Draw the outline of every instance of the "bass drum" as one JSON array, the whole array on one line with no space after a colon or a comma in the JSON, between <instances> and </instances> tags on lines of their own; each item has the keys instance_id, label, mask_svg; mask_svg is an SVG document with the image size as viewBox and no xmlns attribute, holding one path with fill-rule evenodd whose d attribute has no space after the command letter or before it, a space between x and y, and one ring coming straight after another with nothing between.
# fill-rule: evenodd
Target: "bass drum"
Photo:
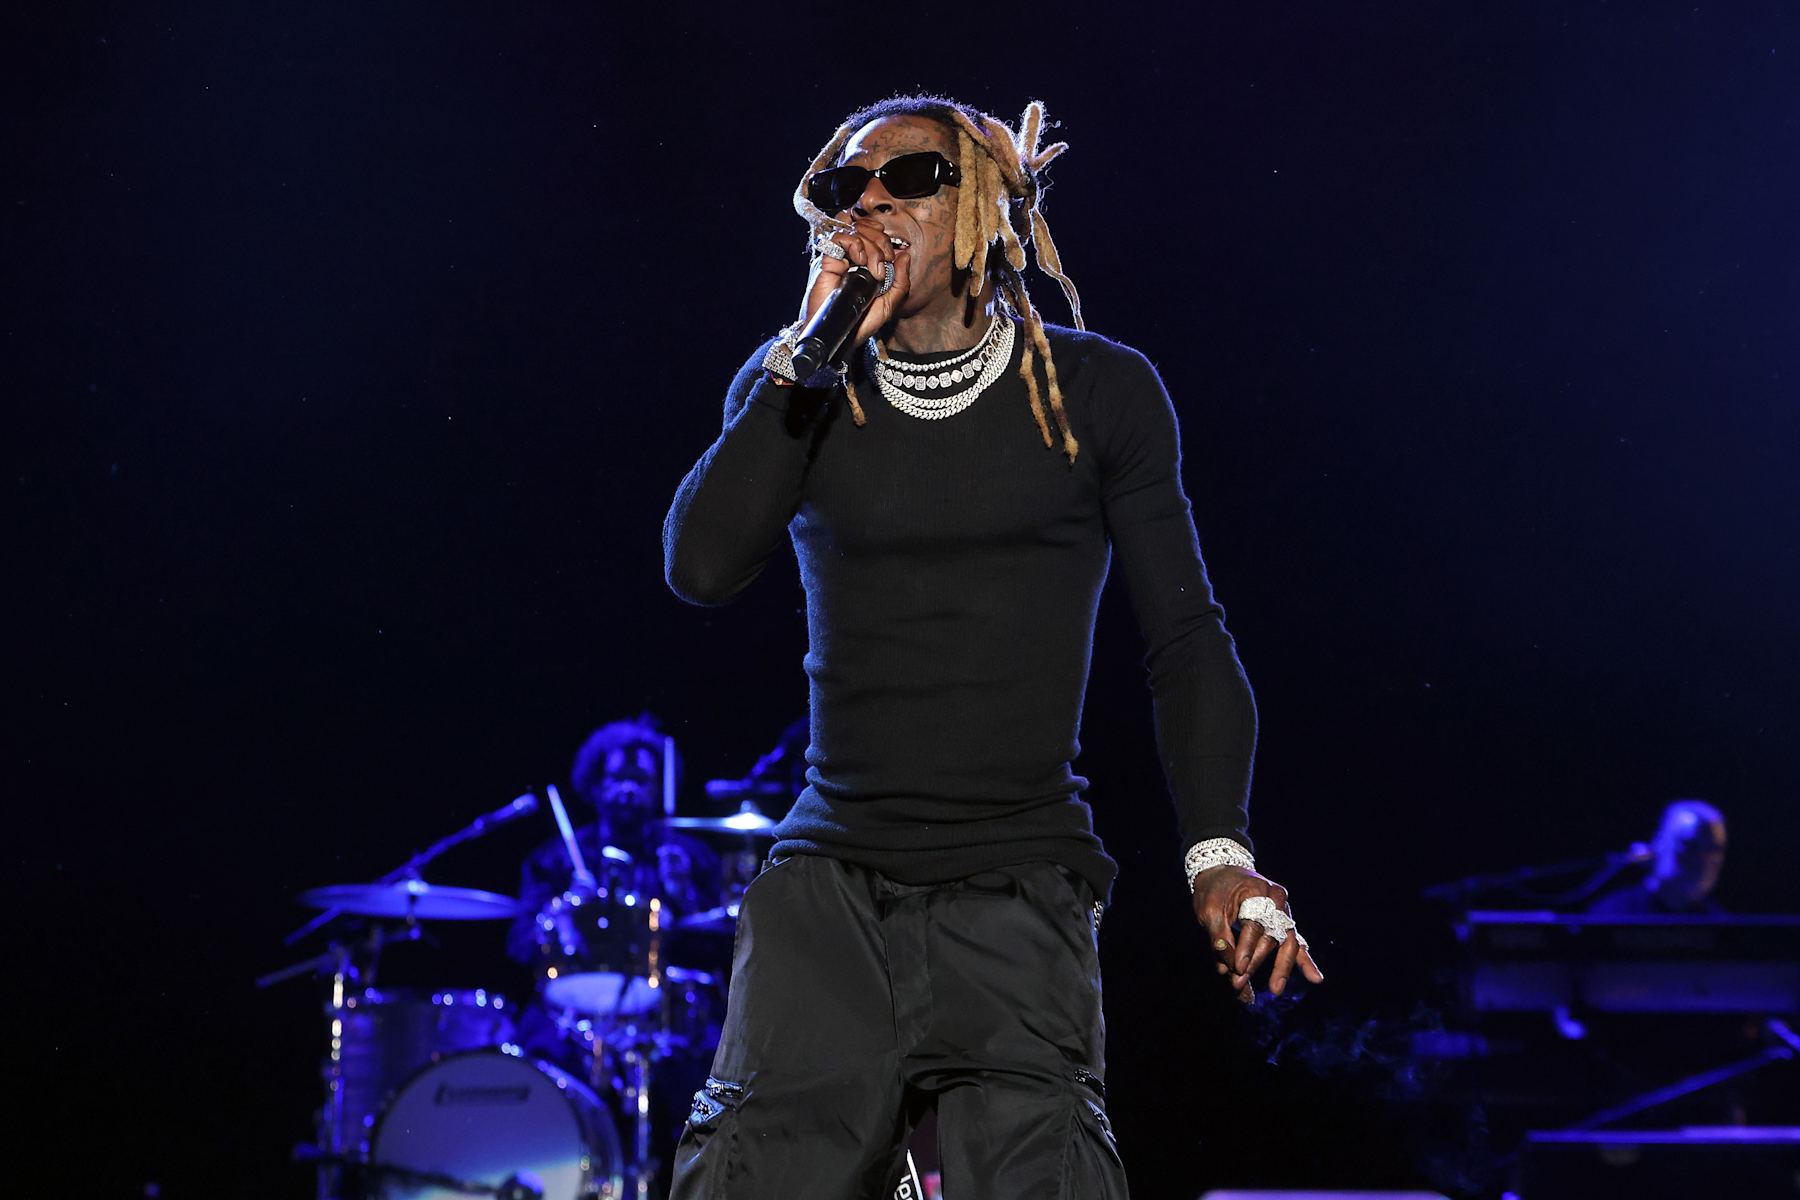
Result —
<instances>
[{"instance_id":1,"label":"bass drum","mask_svg":"<svg viewBox=\"0 0 1800 1200\"><path fill-rule=\"evenodd\" d=\"M492 1191L512 1181L547 1200L617 1200L624 1195L624 1164L617 1132L600 1102L583 1084L553 1066L497 1051L483 1051L448 1057L424 1069L396 1093L379 1120L371 1147L372 1196L388 1200L465 1200L472 1191Z\"/></svg>"}]
</instances>

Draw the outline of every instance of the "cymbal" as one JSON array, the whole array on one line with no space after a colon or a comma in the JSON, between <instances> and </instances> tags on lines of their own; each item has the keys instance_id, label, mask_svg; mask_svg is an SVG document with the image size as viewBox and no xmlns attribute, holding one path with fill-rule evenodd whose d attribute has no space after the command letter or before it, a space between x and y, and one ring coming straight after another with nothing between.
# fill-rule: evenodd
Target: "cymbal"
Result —
<instances>
[{"instance_id":1,"label":"cymbal","mask_svg":"<svg viewBox=\"0 0 1800 1200\"><path fill-rule=\"evenodd\" d=\"M301 894L300 901L315 908L340 910L366 916L453 920L508 919L517 913L518 903L514 898L478 889L429 884L422 880L402 880L391 883L351 884L317 887Z\"/></svg>"},{"instance_id":2,"label":"cymbal","mask_svg":"<svg viewBox=\"0 0 1800 1200\"><path fill-rule=\"evenodd\" d=\"M755 810L748 810L722 817L667 817L661 822L666 828L682 829L694 831L769 837L774 836L776 821Z\"/></svg>"}]
</instances>

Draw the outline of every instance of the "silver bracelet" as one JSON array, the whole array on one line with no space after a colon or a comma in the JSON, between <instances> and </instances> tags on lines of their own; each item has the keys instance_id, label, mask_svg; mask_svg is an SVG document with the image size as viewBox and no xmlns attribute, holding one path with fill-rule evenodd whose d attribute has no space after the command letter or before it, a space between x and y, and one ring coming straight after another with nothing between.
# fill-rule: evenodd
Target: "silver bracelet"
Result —
<instances>
[{"instance_id":1,"label":"silver bracelet","mask_svg":"<svg viewBox=\"0 0 1800 1200\"><path fill-rule=\"evenodd\" d=\"M1254 857L1241 844L1230 838L1215 838L1197 843L1188 849L1184 858L1184 865L1190 893L1198 874L1214 867L1227 865L1240 867L1251 871L1255 870Z\"/></svg>"},{"instance_id":2,"label":"silver bracelet","mask_svg":"<svg viewBox=\"0 0 1800 1200\"><path fill-rule=\"evenodd\" d=\"M762 365L764 370L794 383L799 383L792 361L793 344L792 339L799 329L799 323L795 322L779 331L764 357Z\"/></svg>"},{"instance_id":3,"label":"silver bracelet","mask_svg":"<svg viewBox=\"0 0 1800 1200\"><path fill-rule=\"evenodd\" d=\"M779 331L764 357L762 367L766 371L799 386L811 388L826 388L843 384L846 368L841 364L826 364L805 381L799 378L793 363L793 339L801 327L800 322L796 322Z\"/></svg>"}]
</instances>

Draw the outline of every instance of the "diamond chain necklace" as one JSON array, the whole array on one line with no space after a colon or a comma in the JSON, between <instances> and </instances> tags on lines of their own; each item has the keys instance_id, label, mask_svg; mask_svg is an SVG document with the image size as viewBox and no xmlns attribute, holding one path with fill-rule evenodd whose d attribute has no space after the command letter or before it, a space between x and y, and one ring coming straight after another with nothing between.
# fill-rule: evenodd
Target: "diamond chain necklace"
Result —
<instances>
[{"instance_id":1,"label":"diamond chain necklace","mask_svg":"<svg viewBox=\"0 0 1800 1200\"><path fill-rule=\"evenodd\" d=\"M995 326L1000 318L998 312L990 319L990 325L970 348L948 359L921 363L907 362L891 358L879 359L891 373L896 372L906 375L929 376L942 371L947 382L952 368L956 368L982 350L990 341L995 333ZM903 382L918 386L942 386L924 379L908 379ZM893 378L900 380L902 375L894 374Z\"/></svg>"},{"instance_id":2,"label":"diamond chain necklace","mask_svg":"<svg viewBox=\"0 0 1800 1200\"><path fill-rule=\"evenodd\" d=\"M867 350L871 376L883 397L897 410L921 420L937 420L959 414L1000 377L1010 361L1015 335L1013 322L996 314L993 324L977 345L954 359L928 364L900 364L877 358L872 343ZM950 395L922 397L903 390L901 384L939 389L968 380L971 385Z\"/></svg>"}]
</instances>

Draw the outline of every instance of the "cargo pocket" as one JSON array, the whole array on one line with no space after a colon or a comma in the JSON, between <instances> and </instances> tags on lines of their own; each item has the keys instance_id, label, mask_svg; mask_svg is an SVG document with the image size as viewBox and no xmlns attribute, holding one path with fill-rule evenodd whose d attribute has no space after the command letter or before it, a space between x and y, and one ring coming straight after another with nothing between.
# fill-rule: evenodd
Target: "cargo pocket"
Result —
<instances>
[{"instance_id":1,"label":"cargo pocket","mask_svg":"<svg viewBox=\"0 0 1800 1200\"><path fill-rule=\"evenodd\" d=\"M1095 1074L1083 1068L1076 1068L1072 1076L1072 1111L1067 1143L1064 1151L1059 1200L1127 1200L1128 1194L1123 1166L1111 1125L1104 1108L1104 1085Z\"/></svg>"},{"instance_id":2,"label":"cargo pocket","mask_svg":"<svg viewBox=\"0 0 1800 1200\"><path fill-rule=\"evenodd\" d=\"M670 1200L709 1200L723 1194L726 1178L735 1155L737 1112L745 1093L744 1085L709 1077L701 1090L695 1093L688 1118L675 1153L674 1169L675 1181Z\"/></svg>"},{"instance_id":3,"label":"cargo pocket","mask_svg":"<svg viewBox=\"0 0 1800 1200\"><path fill-rule=\"evenodd\" d=\"M738 899L737 918L734 923L732 959L734 975L742 964L740 959L744 933L750 922L748 907L751 895L772 875L794 861L796 856L789 855L778 858L767 858L756 875L751 879Z\"/></svg>"},{"instance_id":4,"label":"cargo pocket","mask_svg":"<svg viewBox=\"0 0 1800 1200\"><path fill-rule=\"evenodd\" d=\"M1097 948L1102 921L1105 913L1105 904L1094 897L1092 886L1080 875L1067 867L1057 866L1057 871L1066 885L1077 908L1083 915L1090 927L1093 940Z\"/></svg>"}]
</instances>

